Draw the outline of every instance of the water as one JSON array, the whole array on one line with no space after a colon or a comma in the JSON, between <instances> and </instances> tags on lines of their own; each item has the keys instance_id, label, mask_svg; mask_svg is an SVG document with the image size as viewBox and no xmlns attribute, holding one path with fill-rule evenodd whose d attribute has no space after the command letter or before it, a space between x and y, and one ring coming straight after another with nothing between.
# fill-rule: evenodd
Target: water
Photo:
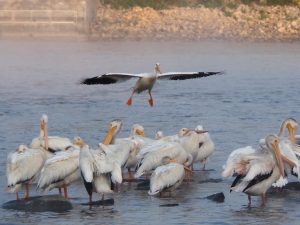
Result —
<instances>
[{"instance_id":1,"label":"water","mask_svg":"<svg viewBox=\"0 0 300 225\"><path fill-rule=\"evenodd\" d=\"M223 42L124 42L42 41L36 40L20 41L0 40L0 68L0 125L0 179L1 191L0 204L13 199L15 195L6 193L5 164L7 153L16 149L19 144L24 143L28 144L39 133L39 120L43 112L49 115L49 135L57 135L71 137L80 135L92 146L96 146L104 137L109 121L116 118L121 118L124 124L120 137L128 136L133 123L139 123L145 126L147 136L154 137L155 132L160 128L166 134L174 134L182 127L195 127L200 123L209 131L216 145L216 151L206 167L214 171L197 172L192 183L184 183L172 198L155 198L147 196L147 191L136 191L136 184L124 184L119 193L114 194L115 202L114 207L97 207L90 210L81 204L89 200L82 184L78 183L70 188L70 195L77 198L72 201L75 209L65 213L29 213L0 209L1 223L10 224L36 224L42 222L46 224L170 224L296 224L300 217L298 208L300 197L296 191L286 191L279 195L269 195L267 208L260 208L260 199L255 197L252 208L247 208L247 195L236 193L229 194L230 178L217 183L211 182L199 183L200 180L221 178L222 166L231 150L251 144L255 147L258 140L270 133L277 133L281 122L288 117L293 117L299 121L300 89L300 43L245 43ZM153 71L155 62L160 62L162 71L213 71L226 70L226 75L194 80L178 81L160 81L153 90L155 108L150 108L147 101L148 97L146 93L134 97L133 107L127 107L125 103L130 94L130 89L134 84L133 80L109 86L81 86L77 83L83 78L107 72L132 72ZM217 192L225 192L225 203L217 203L201 198ZM174 207L160 207L161 204L180 204ZM33 187L32 194L38 195Z\"/></svg>"}]
</instances>

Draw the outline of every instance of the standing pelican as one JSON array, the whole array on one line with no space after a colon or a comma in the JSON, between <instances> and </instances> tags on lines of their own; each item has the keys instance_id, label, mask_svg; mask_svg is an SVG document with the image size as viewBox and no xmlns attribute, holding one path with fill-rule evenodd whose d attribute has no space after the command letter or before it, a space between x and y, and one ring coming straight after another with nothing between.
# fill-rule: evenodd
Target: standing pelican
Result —
<instances>
[{"instance_id":1,"label":"standing pelican","mask_svg":"<svg viewBox=\"0 0 300 225\"><path fill-rule=\"evenodd\" d=\"M47 159L41 171L37 187L45 191L49 191L55 188L63 188L64 192L64 198L68 198L67 186L79 179L80 179L79 160L80 147L84 144L83 140L79 137L74 137L74 145L69 147L64 151L57 152L53 157Z\"/></svg>"},{"instance_id":2,"label":"standing pelican","mask_svg":"<svg viewBox=\"0 0 300 225\"><path fill-rule=\"evenodd\" d=\"M16 197L18 201L19 199L18 192L22 184L24 184L26 193L25 195L25 199L29 199L29 186L32 181L37 175L40 171L46 159L46 153L44 150L36 149L31 149L24 145L20 145L16 151L8 154L6 166L6 171L8 187L8 192L16 192Z\"/></svg>"},{"instance_id":3,"label":"standing pelican","mask_svg":"<svg viewBox=\"0 0 300 225\"><path fill-rule=\"evenodd\" d=\"M281 154L281 150L279 146L280 140L278 136L274 135L269 135L265 138L266 142L266 149L261 149L261 151L251 151L254 152L249 154L237 153L237 150L234 155L230 155L226 165L222 174L225 177L236 175L236 177L231 186L231 191L239 192L243 192L247 194L249 202L249 206L251 206L251 195L261 195L262 199L262 206L265 206L266 200L266 191L270 188L272 184L276 182L277 186L283 186L288 182L284 179L285 173L284 166L284 162L290 164L290 161Z\"/></svg>"},{"instance_id":4,"label":"standing pelican","mask_svg":"<svg viewBox=\"0 0 300 225\"><path fill-rule=\"evenodd\" d=\"M181 80L199 78L205 77L213 75L219 75L224 73L222 72L174 72L162 73L160 68L160 64L156 62L154 73L143 73L139 74L121 73L108 73L98 76L90 78L85 79L81 81L81 84L91 85L100 84L110 84L118 82L125 81L131 78L138 78L138 79L133 89L132 93L127 102L127 105L130 106L132 105L132 98L134 94L138 94L142 92L147 90L150 97L149 101L149 105L152 106L154 105L153 97L152 96L151 91L157 79Z\"/></svg>"},{"instance_id":5,"label":"standing pelican","mask_svg":"<svg viewBox=\"0 0 300 225\"><path fill-rule=\"evenodd\" d=\"M31 148L43 148L48 151L54 153L54 152L62 150L70 146L72 146L72 141L71 143L70 139L57 136L48 136L48 116L45 114L43 114L41 119L40 122L40 136L36 138L33 139L31 144Z\"/></svg>"},{"instance_id":6,"label":"standing pelican","mask_svg":"<svg viewBox=\"0 0 300 225\"><path fill-rule=\"evenodd\" d=\"M170 164L163 165L156 168L152 174L150 180L150 189L148 192L149 195L155 195L162 192L163 191L167 191L171 192L177 188L179 187L183 180L185 175L185 169L183 165L178 163L168 163Z\"/></svg>"}]
</instances>

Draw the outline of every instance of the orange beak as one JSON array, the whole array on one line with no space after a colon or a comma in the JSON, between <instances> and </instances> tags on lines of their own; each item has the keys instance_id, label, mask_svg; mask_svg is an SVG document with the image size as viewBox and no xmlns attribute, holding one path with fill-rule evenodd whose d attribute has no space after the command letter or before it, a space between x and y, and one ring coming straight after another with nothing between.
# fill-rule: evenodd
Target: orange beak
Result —
<instances>
[{"instance_id":1,"label":"orange beak","mask_svg":"<svg viewBox=\"0 0 300 225\"><path fill-rule=\"evenodd\" d=\"M117 128L117 126L113 126L115 127L111 127L108 132L108 133L102 143L106 145L111 144L113 138L115 134L115 132Z\"/></svg>"}]
</instances>

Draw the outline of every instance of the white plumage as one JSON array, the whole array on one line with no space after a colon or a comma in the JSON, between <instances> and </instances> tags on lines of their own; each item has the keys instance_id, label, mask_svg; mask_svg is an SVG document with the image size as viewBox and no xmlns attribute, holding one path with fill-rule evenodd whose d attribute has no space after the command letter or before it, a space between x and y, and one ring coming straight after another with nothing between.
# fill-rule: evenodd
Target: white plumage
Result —
<instances>
[{"instance_id":1,"label":"white plumage","mask_svg":"<svg viewBox=\"0 0 300 225\"><path fill-rule=\"evenodd\" d=\"M46 159L46 154L43 150L37 149L31 149L24 145L20 145L16 151L8 154L6 168L7 182L9 191L13 192L17 192L19 189L21 184L25 183L27 185L37 176L41 169ZM25 198L29 198L28 185L26 188L26 194Z\"/></svg>"},{"instance_id":2,"label":"white plumage","mask_svg":"<svg viewBox=\"0 0 300 225\"><path fill-rule=\"evenodd\" d=\"M176 163L168 163L170 164L163 165L156 168L152 174L150 180L150 189L148 193L150 195L155 195L161 192L166 190L169 191L175 190L182 182L184 178L185 173L184 170L184 166L180 164Z\"/></svg>"}]
</instances>

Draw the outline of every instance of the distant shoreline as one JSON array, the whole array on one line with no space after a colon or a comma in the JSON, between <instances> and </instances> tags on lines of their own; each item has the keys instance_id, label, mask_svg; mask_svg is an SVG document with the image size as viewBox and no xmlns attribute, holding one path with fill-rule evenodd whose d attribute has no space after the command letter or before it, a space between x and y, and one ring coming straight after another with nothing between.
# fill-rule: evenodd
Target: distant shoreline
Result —
<instances>
[{"instance_id":1,"label":"distant shoreline","mask_svg":"<svg viewBox=\"0 0 300 225\"><path fill-rule=\"evenodd\" d=\"M17 38L23 38L30 37L34 38L59 39L69 39L108 40L133 40L140 41L145 40L149 41L187 40L195 41L200 40L213 40L259 42L294 42L300 41L300 7L294 6L275 6L241 5L236 8L207 8L203 7L189 8L177 7L169 9L155 10L151 8L146 8L136 7L128 9L115 9L108 7L99 7L96 13L96 17L88 34L70 27L60 27L54 32L49 29L43 32L25 27L18 27L17 32L9 32L4 28L0 29L0 38L12 37Z\"/></svg>"}]
</instances>

